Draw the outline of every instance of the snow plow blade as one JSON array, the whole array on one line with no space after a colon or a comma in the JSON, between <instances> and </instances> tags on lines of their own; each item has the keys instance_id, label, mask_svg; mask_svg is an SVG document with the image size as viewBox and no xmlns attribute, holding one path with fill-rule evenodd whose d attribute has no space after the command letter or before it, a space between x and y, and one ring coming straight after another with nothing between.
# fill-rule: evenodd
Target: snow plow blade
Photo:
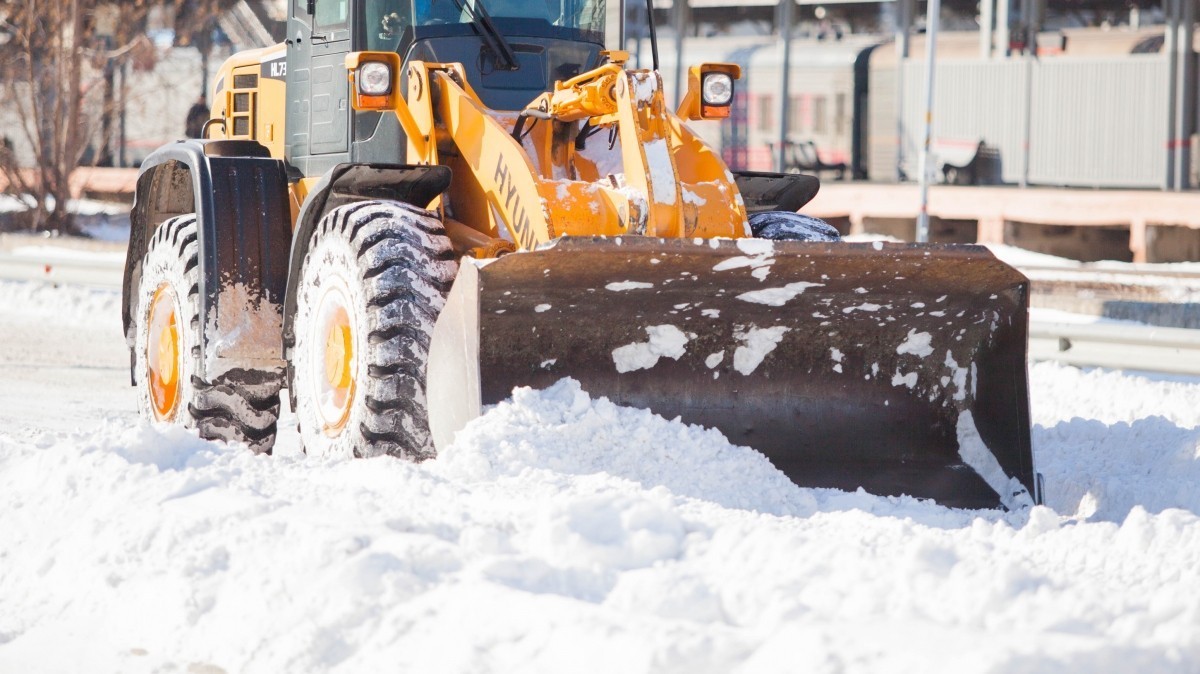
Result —
<instances>
[{"instance_id":1,"label":"snow plow blade","mask_svg":"<svg viewBox=\"0 0 1200 674\"><path fill-rule=\"evenodd\" d=\"M552 246L483 263L464 263L435 329L428 370L429 417L435 444L443 448L482 407L508 398L515 386L547 387L563 377L575 377L591 395L721 430L732 443L754 447L800 486L932 498L950 507L1020 507L1040 500L1032 459L1026 361L1028 280L982 247L910 244L773 242L755 239L682 240L630 237L560 239Z\"/></svg>"}]
</instances>

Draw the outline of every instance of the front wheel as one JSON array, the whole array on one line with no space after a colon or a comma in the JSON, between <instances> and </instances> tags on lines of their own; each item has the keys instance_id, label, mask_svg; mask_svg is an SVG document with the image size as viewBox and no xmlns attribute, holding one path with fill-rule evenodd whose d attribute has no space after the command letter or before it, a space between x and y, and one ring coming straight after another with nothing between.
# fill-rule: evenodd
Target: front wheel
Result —
<instances>
[{"instance_id":1,"label":"front wheel","mask_svg":"<svg viewBox=\"0 0 1200 674\"><path fill-rule=\"evenodd\" d=\"M291 353L293 373L292 389L303 444L307 454L360 457L387 454L415 460L430 458L435 454L428 426L425 391L426 364L433 328L457 271L457 261L442 225L433 213L403 203L371 201L340 206L323 217L314 231L301 274L294 325L295 343Z\"/></svg>"},{"instance_id":2,"label":"front wheel","mask_svg":"<svg viewBox=\"0 0 1200 674\"><path fill-rule=\"evenodd\" d=\"M134 377L141 411L151 421L182 424L195 429L204 439L244 442L257 452L269 453L275 441L279 411L281 378L273 372L258 372L236 369L211 378L202 377L200 364L199 265L196 216L191 213L163 222L154 233L143 260L135 325L136 332Z\"/></svg>"}]
</instances>

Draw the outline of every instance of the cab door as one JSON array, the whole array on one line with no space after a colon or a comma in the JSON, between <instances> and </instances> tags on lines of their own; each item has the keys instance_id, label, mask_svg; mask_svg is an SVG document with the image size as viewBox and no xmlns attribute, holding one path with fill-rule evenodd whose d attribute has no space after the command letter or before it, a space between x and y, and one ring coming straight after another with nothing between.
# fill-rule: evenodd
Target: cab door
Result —
<instances>
[{"instance_id":1,"label":"cab door","mask_svg":"<svg viewBox=\"0 0 1200 674\"><path fill-rule=\"evenodd\" d=\"M319 175L338 163L348 161L350 128L349 84L344 67L344 58L351 48L351 14L354 3L350 0L293 0L287 38L288 106L287 119L289 160L307 176Z\"/></svg>"}]
</instances>

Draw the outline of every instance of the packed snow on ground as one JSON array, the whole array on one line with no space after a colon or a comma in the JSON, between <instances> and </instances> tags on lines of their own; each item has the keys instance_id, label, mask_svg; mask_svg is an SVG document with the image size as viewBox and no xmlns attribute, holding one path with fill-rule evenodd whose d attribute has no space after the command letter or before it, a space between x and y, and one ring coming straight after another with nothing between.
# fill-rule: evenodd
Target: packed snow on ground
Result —
<instances>
[{"instance_id":1,"label":"packed snow on ground","mask_svg":"<svg viewBox=\"0 0 1200 674\"><path fill-rule=\"evenodd\" d=\"M911 499L797 488L755 451L730 445L720 434L593 398L568 379L542 391L522 389L472 423L438 459L417 465L393 459L318 460L296 451L293 417L285 417L280 450L272 457L197 439L184 430L137 421L120 332L118 293L7 283L0 286L0 569L0 671L7 672L896 672L1197 672L1200 658L1200 380L1036 364L1031 367L1033 440L1048 496L1046 505L1013 512L954 510ZM80 376L93 391L70 402L62 400Z\"/></svg>"}]
</instances>

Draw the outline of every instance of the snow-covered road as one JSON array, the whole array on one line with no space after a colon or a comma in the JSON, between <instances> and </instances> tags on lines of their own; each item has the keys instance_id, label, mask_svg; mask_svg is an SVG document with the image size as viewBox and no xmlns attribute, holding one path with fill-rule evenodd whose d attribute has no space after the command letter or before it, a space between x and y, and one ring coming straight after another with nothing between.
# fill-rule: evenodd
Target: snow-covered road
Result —
<instances>
[{"instance_id":1,"label":"snow-covered road","mask_svg":"<svg viewBox=\"0 0 1200 674\"><path fill-rule=\"evenodd\" d=\"M1200 650L1200 381L1036 364L1031 370L1035 456L1046 478L1047 506L1020 513L954 511L925 502L795 487L756 453L729 445L719 434L592 399L567 380L544 392L524 390L477 421L439 459L416 466L388 458L352 461L316 460L298 453L294 430L285 429L274 458L198 440L177 428L155 428L137 420L119 324L118 292L0 281L0 672L911 672L1199 672Z\"/></svg>"}]
</instances>

